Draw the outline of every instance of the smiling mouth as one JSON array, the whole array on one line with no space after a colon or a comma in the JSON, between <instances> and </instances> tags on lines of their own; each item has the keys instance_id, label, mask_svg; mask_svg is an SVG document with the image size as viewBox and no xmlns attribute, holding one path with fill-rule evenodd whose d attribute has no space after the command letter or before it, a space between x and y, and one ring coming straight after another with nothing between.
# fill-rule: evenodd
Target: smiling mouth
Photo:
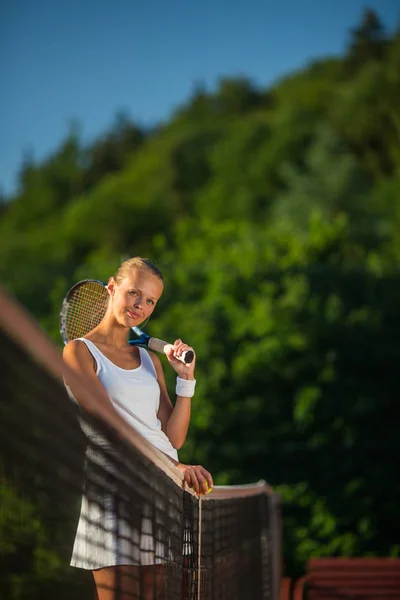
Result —
<instances>
[{"instance_id":1,"label":"smiling mouth","mask_svg":"<svg viewBox=\"0 0 400 600\"><path fill-rule=\"evenodd\" d=\"M129 317L133 319L137 319L141 318L141 315L135 312L128 310L127 312Z\"/></svg>"}]
</instances>

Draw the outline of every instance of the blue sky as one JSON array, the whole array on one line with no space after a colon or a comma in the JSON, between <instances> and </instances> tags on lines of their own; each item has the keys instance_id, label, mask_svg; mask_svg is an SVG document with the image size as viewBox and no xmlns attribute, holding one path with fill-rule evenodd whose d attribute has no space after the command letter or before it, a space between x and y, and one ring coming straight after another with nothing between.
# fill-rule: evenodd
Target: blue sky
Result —
<instances>
[{"instance_id":1,"label":"blue sky","mask_svg":"<svg viewBox=\"0 0 400 600\"><path fill-rule=\"evenodd\" d=\"M261 86L267 86L286 74L305 65L314 58L342 53L348 41L350 28L357 25L365 6L375 8L386 27L392 30L400 18L400 0L283 0L273 2L269 0L149 0L142 2L134 0L0 0L0 77L3 101L0 116L0 186L8 194L15 189L16 177L23 153L29 151L38 161L55 149L67 133L72 120L80 122L83 141L90 141L112 124L117 111L124 110L136 121L148 125L167 118L176 107L188 98L198 81L213 89L220 76L245 75Z\"/></svg>"}]
</instances>

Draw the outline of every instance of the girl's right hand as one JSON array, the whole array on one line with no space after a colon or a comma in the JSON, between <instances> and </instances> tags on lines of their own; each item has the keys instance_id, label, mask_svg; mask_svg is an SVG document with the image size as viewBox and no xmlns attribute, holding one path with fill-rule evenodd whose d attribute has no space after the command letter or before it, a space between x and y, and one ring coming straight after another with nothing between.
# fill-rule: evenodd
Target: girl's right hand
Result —
<instances>
[{"instance_id":1,"label":"girl's right hand","mask_svg":"<svg viewBox=\"0 0 400 600\"><path fill-rule=\"evenodd\" d=\"M183 473L185 482L198 494L206 494L211 491L214 484L211 474L203 467L200 465L186 465L178 462L177 468Z\"/></svg>"}]
</instances>

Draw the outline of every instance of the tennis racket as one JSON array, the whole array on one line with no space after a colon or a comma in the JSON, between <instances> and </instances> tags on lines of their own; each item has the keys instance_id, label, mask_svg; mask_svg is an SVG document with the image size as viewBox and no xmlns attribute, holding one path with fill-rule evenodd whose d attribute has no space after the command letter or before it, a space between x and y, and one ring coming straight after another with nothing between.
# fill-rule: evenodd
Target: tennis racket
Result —
<instances>
[{"instance_id":1,"label":"tennis racket","mask_svg":"<svg viewBox=\"0 0 400 600\"><path fill-rule=\"evenodd\" d=\"M106 286L102 281L87 279L76 283L69 291L66 295L63 301L60 313L60 333L65 344L74 339L84 336L98 325L106 313L109 297ZM144 345L151 349L164 354L172 345L160 339L151 337L142 331L139 327L136 326L131 328L138 337L138 339L128 341L129 345ZM194 354L192 349L182 353L179 358L182 362L189 364L194 360Z\"/></svg>"}]
</instances>

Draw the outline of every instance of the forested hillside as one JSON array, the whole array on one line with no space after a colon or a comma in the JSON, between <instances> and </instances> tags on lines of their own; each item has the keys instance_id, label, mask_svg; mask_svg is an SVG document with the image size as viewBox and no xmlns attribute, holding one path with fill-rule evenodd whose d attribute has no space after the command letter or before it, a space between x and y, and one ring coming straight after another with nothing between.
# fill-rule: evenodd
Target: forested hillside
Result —
<instances>
[{"instance_id":1,"label":"forested hillside","mask_svg":"<svg viewBox=\"0 0 400 600\"><path fill-rule=\"evenodd\" d=\"M214 92L200 88L167 121L146 131L120 114L112 129L86 147L73 129L54 154L39 164L26 159L20 170L18 194L1 203L0 234L0 280L33 314L59 346L58 317L61 300L71 284L84 277L108 280L124 257L140 255L149 257L165 272L166 294L146 330L171 340L179 336L191 343L198 353L197 384L190 435L180 459L202 463L215 475L216 483L241 483L265 479L280 491L283 499L285 564L287 575L300 574L307 558L322 555L398 555L400 551L398 472L400 441L396 406L399 400L400 315L400 31L389 37L374 13L366 11L357 29L350 33L347 54L338 58L322 58L264 90L245 79L222 79Z\"/></svg>"}]
</instances>

